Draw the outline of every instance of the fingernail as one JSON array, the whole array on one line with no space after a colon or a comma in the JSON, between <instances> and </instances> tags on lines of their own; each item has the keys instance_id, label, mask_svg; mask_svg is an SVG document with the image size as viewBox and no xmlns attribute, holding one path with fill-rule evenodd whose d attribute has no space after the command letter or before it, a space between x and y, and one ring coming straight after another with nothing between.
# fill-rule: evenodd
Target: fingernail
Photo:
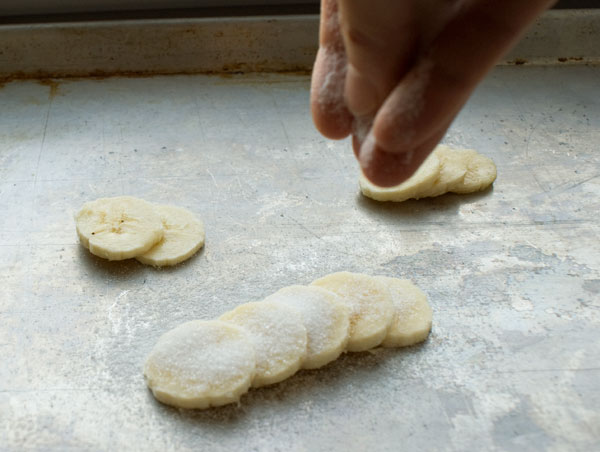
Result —
<instances>
[{"instance_id":1,"label":"fingernail","mask_svg":"<svg viewBox=\"0 0 600 452\"><path fill-rule=\"evenodd\" d=\"M356 116L361 116L373 113L377 108L377 91L371 82L357 71L353 65L349 64L347 69L345 89L345 98L348 109Z\"/></svg>"}]
</instances>

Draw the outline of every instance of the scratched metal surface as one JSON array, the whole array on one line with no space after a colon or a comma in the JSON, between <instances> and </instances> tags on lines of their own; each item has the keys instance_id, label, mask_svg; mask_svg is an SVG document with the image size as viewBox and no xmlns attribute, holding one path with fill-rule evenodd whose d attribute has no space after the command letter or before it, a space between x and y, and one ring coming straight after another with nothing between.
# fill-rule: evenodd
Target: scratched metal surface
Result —
<instances>
[{"instance_id":1,"label":"scratched metal surface","mask_svg":"<svg viewBox=\"0 0 600 452\"><path fill-rule=\"evenodd\" d=\"M477 91L444 140L450 144L475 148L496 160L499 175L492 191L468 196L451 195L396 205L374 203L357 194L357 168L347 142L327 142L313 129L308 111L308 78L258 75L228 78L197 76L62 82L53 87L30 82L9 83L0 90L0 450L6 450L393 450L598 450L600 443L600 67L499 67ZM140 369L147 353L162 333L189 319L215 317L239 304L261 298L286 285L306 282L338 269L411 278L428 293L434 312L434 328L426 344L406 349L347 355L321 370L302 372L280 384L248 393L240 405L200 412L179 411L157 403L145 386ZM204 219L207 232L206 250L178 268L158 270L130 261L114 264L93 257L78 244L72 215L87 199L125 194L188 207Z\"/></svg>"}]
</instances>

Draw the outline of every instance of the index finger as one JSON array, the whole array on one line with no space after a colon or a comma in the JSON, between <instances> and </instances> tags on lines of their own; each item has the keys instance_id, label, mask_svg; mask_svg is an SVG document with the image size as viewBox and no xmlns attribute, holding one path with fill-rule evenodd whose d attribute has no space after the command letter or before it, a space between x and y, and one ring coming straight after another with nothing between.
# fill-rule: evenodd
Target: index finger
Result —
<instances>
[{"instance_id":1,"label":"index finger","mask_svg":"<svg viewBox=\"0 0 600 452\"><path fill-rule=\"evenodd\" d=\"M344 84L347 67L347 61L342 38L340 33L337 0L323 0L321 4L320 31L319 41L320 45L313 69L311 81L311 91L310 95L311 111L315 125L324 136L334 139L341 139L350 134L353 117L346 107L344 96Z\"/></svg>"}]
</instances>

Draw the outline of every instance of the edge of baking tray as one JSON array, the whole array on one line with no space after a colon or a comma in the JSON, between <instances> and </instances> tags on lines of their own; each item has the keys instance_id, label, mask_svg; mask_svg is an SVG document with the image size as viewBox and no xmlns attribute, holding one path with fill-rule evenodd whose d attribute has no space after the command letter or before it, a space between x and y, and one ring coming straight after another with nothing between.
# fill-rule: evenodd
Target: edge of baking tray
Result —
<instances>
[{"instance_id":1,"label":"edge of baking tray","mask_svg":"<svg viewBox=\"0 0 600 452\"><path fill-rule=\"evenodd\" d=\"M0 79L16 78L88 77L93 76L247 72L310 72L317 49L318 15L289 15L280 16L123 20L32 24L14 24L0 26ZM502 60L501 64L600 64L600 9L579 9L574 10L551 10L544 13L528 31L513 50Z\"/></svg>"}]
</instances>

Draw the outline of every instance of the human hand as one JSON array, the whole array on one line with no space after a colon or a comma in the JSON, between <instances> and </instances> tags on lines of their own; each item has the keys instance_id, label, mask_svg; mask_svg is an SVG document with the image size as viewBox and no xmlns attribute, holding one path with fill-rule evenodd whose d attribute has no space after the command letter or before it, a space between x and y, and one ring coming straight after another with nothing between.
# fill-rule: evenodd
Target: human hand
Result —
<instances>
[{"instance_id":1,"label":"human hand","mask_svg":"<svg viewBox=\"0 0 600 452\"><path fill-rule=\"evenodd\" d=\"M350 0L321 0L320 45L313 71L311 90L311 110L316 127L328 138L340 139L352 134L354 151L366 176L380 187L397 185L412 175L441 139L476 86L535 18L556 0Z\"/></svg>"}]
</instances>

